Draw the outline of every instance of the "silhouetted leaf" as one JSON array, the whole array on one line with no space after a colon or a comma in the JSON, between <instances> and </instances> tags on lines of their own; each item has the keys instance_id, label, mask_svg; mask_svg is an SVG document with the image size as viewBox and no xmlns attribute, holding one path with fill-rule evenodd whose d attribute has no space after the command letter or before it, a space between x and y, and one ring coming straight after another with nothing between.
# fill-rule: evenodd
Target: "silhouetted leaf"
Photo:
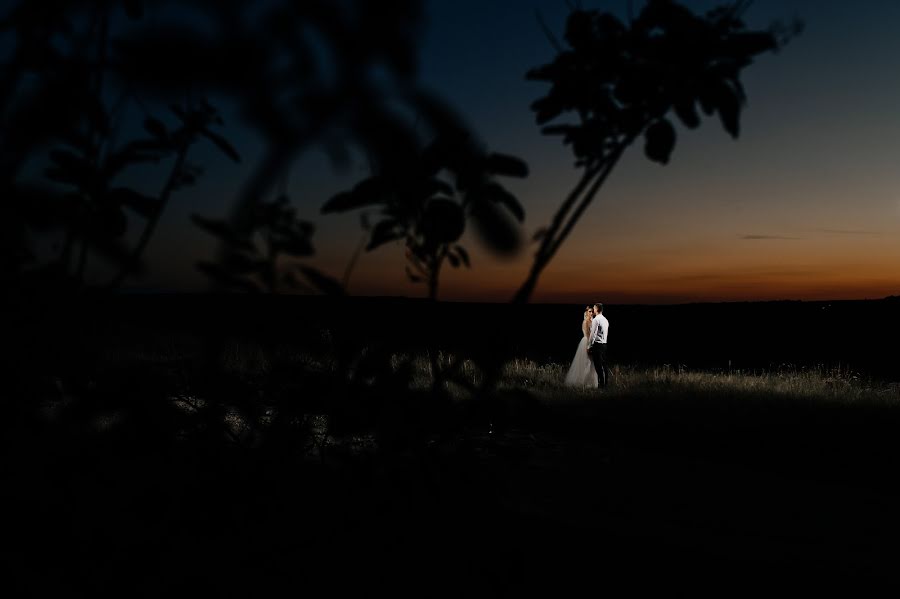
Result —
<instances>
[{"instance_id":1,"label":"silhouetted leaf","mask_svg":"<svg viewBox=\"0 0 900 599\"><path fill-rule=\"evenodd\" d=\"M539 241L545 237L548 231L547 227L542 227L537 229L532 237L532 241L536 242Z\"/></svg>"},{"instance_id":2,"label":"silhouetted leaf","mask_svg":"<svg viewBox=\"0 0 900 599\"><path fill-rule=\"evenodd\" d=\"M146 218L150 218L156 215L161 206L159 199L147 196L128 188L115 188L110 190L107 194L108 199L115 204L127 207L133 210Z\"/></svg>"},{"instance_id":3,"label":"silhouetted leaf","mask_svg":"<svg viewBox=\"0 0 900 599\"><path fill-rule=\"evenodd\" d=\"M310 238L310 234L302 231L292 231L280 236L276 243L273 244L273 248L277 251L282 251L296 257L305 257L313 255L315 252Z\"/></svg>"},{"instance_id":4,"label":"silhouetted leaf","mask_svg":"<svg viewBox=\"0 0 900 599\"><path fill-rule=\"evenodd\" d=\"M551 81L555 78L557 69L555 63L549 64L531 68L526 72L525 77L528 80Z\"/></svg>"},{"instance_id":5,"label":"silhouetted leaf","mask_svg":"<svg viewBox=\"0 0 900 599\"><path fill-rule=\"evenodd\" d=\"M563 100L551 92L548 96L537 100L531 104L531 108L536 114L536 121L538 125L542 125L552 120L558 116L564 111L566 107Z\"/></svg>"},{"instance_id":6,"label":"silhouetted leaf","mask_svg":"<svg viewBox=\"0 0 900 599\"><path fill-rule=\"evenodd\" d=\"M489 183L484 186L484 192L488 200L506 206L518 221L522 222L525 217L524 209L516 197L500 185L496 183Z\"/></svg>"},{"instance_id":7,"label":"silhouetted leaf","mask_svg":"<svg viewBox=\"0 0 900 599\"><path fill-rule=\"evenodd\" d=\"M216 109L209 102L205 97L200 100L200 107L202 112L206 115L211 117L217 113Z\"/></svg>"},{"instance_id":8,"label":"silhouetted leaf","mask_svg":"<svg viewBox=\"0 0 900 599\"><path fill-rule=\"evenodd\" d=\"M447 144L454 149L459 149L463 145L471 143L471 133L458 113L441 99L430 93L417 93L415 100L420 113L438 134L441 144L435 144L434 148L440 156L442 150L438 147L442 145L447 149Z\"/></svg>"},{"instance_id":9,"label":"silhouetted leaf","mask_svg":"<svg viewBox=\"0 0 900 599\"><path fill-rule=\"evenodd\" d=\"M134 274L141 274L145 271L146 267L145 263L140 258L136 259L132 255L132 251L118 238L94 235L87 238L92 249L101 257L116 265L120 265L128 263L130 272Z\"/></svg>"},{"instance_id":10,"label":"silhouetted leaf","mask_svg":"<svg viewBox=\"0 0 900 599\"><path fill-rule=\"evenodd\" d=\"M80 151L83 156L89 156L94 154L95 149L92 141L89 135L82 131L76 128L71 128L63 132L59 133L58 138L64 143Z\"/></svg>"},{"instance_id":11,"label":"silhouetted leaf","mask_svg":"<svg viewBox=\"0 0 900 599\"><path fill-rule=\"evenodd\" d=\"M95 177L94 165L87 159L66 150L53 150L48 154L56 166L47 168L45 172L46 176L54 181L78 186L84 188L90 188Z\"/></svg>"},{"instance_id":12,"label":"silhouetted leaf","mask_svg":"<svg viewBox=\"0 0 900 599\"><path fill-rule=\"evenodd\" d=\"M111 153L108 157L104 166L103 171L105 177L111 179L129 166L149 162L158 163L161 159L172 151L171 145L160 140L137 140L127 144L120 149Z\"/></svg>"},{"instance_id":13,"label":"silhouetted leaf","mask_svg":"<svg viewBox=\"0 0 900 599\"><path fill-rule=\"evenodd\" d=\"M445 159L443 155L443 149L438 141L425 147L421 154L420 159L421 171L424 176L433 177L439 173L446 165Z\"/></svg>"},{"instance_id":14,"label":"silhouetted leaf","mask_svg":"<svg viewBox=\"0 0 900 599\"><path fill-rule=\"evenodd\" d=\"M390 219L388 220L380 221L374 228L369 242L366 247L366 251L371 251L384 244L400 239L404 236L404 232L397 227L398 221Z\"/></svg>"},{"instance_id":15,"label":"silhouetted leaf","mask_svg":"<svg viewBox=\"0 0 900 599\"><path fill-rule=\"evenodd\" d=\"M181 188L195 185L197 181L195 174L187 170L182 170L177 176L175 186L174 184L173 189L179 189Z\"/></svg>"},{"instance_id":16,"label":"silhouetted leaf","mask_svg":"<svg viewBox=\"0 0 900 599\"><path fill-rule=\"evenodd\" d=\"M466 267L471 267L470 260L468 253L462 246L458 245L454 248L459 256L459 257Z\"/></svg>"},{"instance_id":17,"label":"silhouetted leaf","mask_svg":"<svg viewBox=\"0 0 900 599\"><path fill-rule=\"evenodd\" d=\"M429 175L442 169L452 172L455 176L455 188L461 191L483 179L486 161L486 157L480 145L470 132L463 129L446 129L440 132L440 136L425 152L422 158L424 172Z\"/></svg>"},{"instance_id":18,"label":"silhouetted leaf","mask_svg":"<svg viewBox=\"0 0 900 599\"><path fill-rule=\"evenodd\" d=\"M168 134L167 129L163 123L157 119L149 116L144 122L144 127L150 134L159 139L168 139Z\"/></svg>"},{"instance_id":19,"label":"silhouetted leaf","mask_svg":"<svg viewBox=\"0 0 900 599\"><path fill-rule=\"evenodd\" d=\"M359 183L349 192L340 193L334 196L322 207L321 212L325 214L335 212L342 212L369 205L384 203L389 199L390 189L384 180L379 177L372 177Z\"/></svg>"},{"instance_id":20,"label":"silhouetted leaf","mask_svg":"<svg viewBox=\"0 0 900 599\"><path fill-rule=\"evenodd\" d=\"M75 193L61 194L53 190L32 185L18 186L13 191L10 200L18 209L28 227L42 231L70 223L77 209L82 203L81 195Z\"/></svg>"},{"instance_id":21,"label":"silhouetted leaf","mask_svg":"<svg viewBox=\"0 0 900 599\"><path fill-rule=\"evenodd\" d=\"M654 0L646 3L633 26L643 32L653 33L656 29L673 30L691 30L704 23L685 7L676 2L669 0Z\"/></svg>"},{"instance_id":22,"label":"silhouetted leaf","mask_svg":"<svg viewBox=\"0 0 900 599\"><path fill-rule=\"evenodd\" d=\"M57 182L76 186L85 189L90 187L93 173L89 170L57 167L49 167L44 172L46 177L51 180Z\"/></svg>"},{"instance_id":23,"label":"silhouetted leaf","mask_svg":"<svg viewBox=\"0 0 900 599\"><path fill-rule=\"evenodd\" d=\"M266 260L258 259L241 252L230 252L225 257L222 262L224 269L229 272L238 275L248 275L262 272L268 268L268 264Z\"/></svg>"},{"instance_id":24,"label":"silhouetted leaf","mask_svg":"<svg viewBox=\"0 0 900 599\"><path fill-rule=\"evenodd\" d=\"M707 116L711 116L715 111L717 103L715 91L716 82L706 82L700 89L698 98L701 107L703 111Z\"/></svg>"},{"instance_id":25,"label":"silhouetted leaf","mask_svg":"<svg viewBox=\"0 0 900 599\"><path fill-rule=\"evenodd\" d=\"M625 32L625 26L617 17L610 13L603 13L596 17L595 24L595 30L597 38L602 42L608 42L613 39L618 37Z\"/></svg>"},{"instance_id":26,"label":"silhouetted leaf","mask_svg":"<svg viewBox=\"0 0 900 599\"><path fill-rule=\"evenodd\" d=\"M740 101L738 95L735 90L723 82L715 88L715 102L723 127L730 133L732 137L737 138L739 134Z\"/></svg>"},{"instance_id":27,"label":"silhouetted leaf","mask_svg":"<svg viewBox=\"0 0 900 599\"><path fill-rule=\"evenodd\" d=\"M657 121L648 127L645 133L645 153L649 159L663 164L667 164L675 144L675 130L671 123L666 119L662 119Z\"/></svg>"},{"instance_id":28,"label":"silhouetted leaf","mask_svg":"<svg viewBox=\"0 0 900 599\"><path fill-rule=\"evenodd\" d=\"M428 270L427 256L424 252L422 247L408 240L406 250L406 258L417 268L420 273L425 274Z\"/></svg>"},{"instance_id":29,"label":"silhouetted leaf","mask_svg":"<svg viewBox=\"0 0 900 599\"><path fill-rule=\"evenodd\" d=\"M176 104L170 104L169 108L183 123L187 124L189 119L188 113L180 106Z\"/></svg>"},{"instance_id":30,"label":"silhouetted leaf","mask_svg":"<svg viewBox=\"0 0 900 599\"><path fill-rule=\"evenodd\" d=\"M140 19L143 15L143 9L142 0L123 0L124 8L127 15L132 19Z\"/></svg>"},{"instance_id":31,"label":"silhouetted leaf","mask_svg":"<svg viewBox=\"0 0 900 599\"><path fill-rule=\"evenodd\" d=\"M427 180L424 186L422 197L429 198L435 195L442 194L448 196L452 196L454 192L452 187L447 183L439 179L432 178Z\"/></svg>"},{"instance_id":32,"label":"silhouetted leaf","mask_svg":"<svg viewBox=\"0 0 900 599\"><path fill-rule=\"evenodd\" d=\"M513 254L519 249L521 242L518 228L505 211L501 211L495 202L480 202L474 205L472 212L472 217L475 225L475 229L486 246L497 254L509 256Z\"/></svg>"},{"instance_id":33,"label":"silhouetted leaf","mask_svg":"<svg viewBox=\"0 0 900 599\"><path fill-rule=\"evenodd\" d=\"M299 289L307 291L313 291L310 287L299 280L294 273L290 271L285 271L282 276L282 282L287 288L292 289Z\"/></svg>"},{"instance_id":34,"label":"silhouetted leaf","mask_svg":"<svg viewBox=\"0 0 900 599\"><path fill-rule=\"evenodd\" d=\"M91 163L81 156L65 150L51 150L49 154L50 159L60 167L75 169L91 169L92 167Z\"/></svg>"},{"instance_id":35,"label":"silhouetted leaf","mask_svg":"<svg viewBox=\"0 0 900 599\"><path fill-rule=\"evenodd\" d=\"M541 132L545 135L563 135L568 136L574 132L578 131L581 128L570 125L552 125L543 127L542 126Z\"/></svg>"},{"instance_id":36,"label":"silhouetted leaf","mask_svg":"<svg viewBox=\"0 0 900 599\"><path fill-rule=\"evenodd\" d=\"M422 277L413 273L411 269L407 266L406 269L406 273L408 277L411 281L415 283L419 283L423 281Z\"/></svg>"},{"instance_id":37,"label":"silhouetted leaf","mask_svg":"<svg viewBox=\"0 0 900 599\"><path fill-rule=\"evenodd\" d=\"M224 153L236 163L240 163L241 159L239 154L225 138L207 129L203 129L200 133L209 139Z\"/></svg>"},{"instance_id":38,"label":"silhouetted leaf","mask_svg":"<svg viewBox=\"0 0 900 599\"><path fill-rule=\"evenodd\" d=\"M100 99L92 94L85 97L82 108L92 125L100 134L105 135L109 133L109 118L105 107Z\"/></svg>"},{"instance_id":39,"label":"silhouetted leaf","mask_svg":"<svg viewBox=\"0 0 900 599\"><path fill-rule=\"evenodd\" d=\"M528 176L529 172L527 164L522 160L516 157L497 153L493 153L488 156L487 160L486 169L492 174L523 178Z\"/></svg>"},{"instance_id":40,"label":"silhouetted leaf","mask_svg":"<svg viewBox=\"0 0 900 599\"><path fill-rule=\"evenodd\" d=\"M427 240L432 240L437 243L451 243L460 238L465 228L465 217L459 204L451 200L443 198L437 198L429 201L423 214L421 226L422 232Z\"/></svg>"},{"instance_id":41,"label":"silhouetted leaf","mask_svg":"<svg viewBox=\"0 0 900 599\"><path fill-rule=\"evenodd\" d=\"M457 268L460 266L460 259L452 252L447 252L446 256L450 263L452 267Z\"/></svg>"},{"instance_id":42,"label":"silhouetted leaf","mask_svg":"<svg viewBox=\"0 0 900 599\"><path fill-rule=\"evenodd\" d=\"M326 295L337 296L344 296L346 293L342 285L335 279L322 273L316 269L308 266L299 266L298 268L301 272L315 287Z\"/></svg>"},{"instance_id":43,"label":"silhouetted leaf","mask_svg":"<svg viewBox=\"0 0 900 599\"><path fill-rule=\"evenodd\" d=\"M249 240L242 236L237 235L237 233L222 220L209 219L196 214L192 214L191 219L194 224L212 234L228 244L236 248L250 251L254 249L254 245Z\"/></svg>"},{"instance_id":44,"label":"silhouetted leaf","mask_svg":"<svg viewBox=\"0 0 900 599\"><path fill-rule=\"evenodd\" d=\"M685 100L680 100L674 104L674 109L680 120L688 127L692 129L700 125L700 119L696 109L695 102L692 98Z\"/></svg>"},{"instance_id":45,"label":"silhouetted leaf","mask_svg":"<svg viewBox=\"0 0 900 599\"><path fill-rule=\"evenodd\" d=\"M315 230L315 226L312 222L299 220L294 222L295 229L301 234L307 237L311 237Z\"/></svg>"},{"instance_id":46,"label":"silhouetted leaf","mask_svg":"<svg viewBox=\"0 0 900 599\"><path fill-rule=\"evenodd\" d=\"M725 50L735 56L748 57L767 51L776 49L778 44L774 35L770 32L748 32L732 34L725 45Z\"/></svg>"},{"instance_id":47,"label":"silhouetted leaf","mask_svg":"<svg viewBox=\"0 0 900 599\"><path fill-rule=\"evenodd\" d=\"M37 71L51 71L65 67L66 63L66 59L62 53L56 48L48 44L36 44L29 47L29 51L26 55L21 56L22 64L30 70Z\"/></svg>"},{"instance_id":48,"label":"silhouetted leaf","mask_svg":"<svg viewBox=\"0 0 900 599\"><path fill-rule=\"evenodd\" d=\"M332 139L325 139L322 144L322 148L329 158L332 165L339 171L343 172L347 170L351 163L351 156L346 145L338 140Z\"/></svg>"},{"instance_id":49,"label":"silhouetted leaf","mask_svg":"<svg viewBox=\"0 0 900 599\"><path fill-rule=\"evenodd\" d=\"M592 43L595 29L592 14L586 11L578 10L573 10L568 16L566 21L565 38L569 45L577 51L588 51Z\"/></svg>"},{"instance_id":50,"label":"silhouetted leaf","mask_svg":"<svg viewBox=\"0 0 900 599\"><path fill-rule=\"evenodd\" d=\"M639 105L643 103L647 97L656 92L656 86L654 81L642 77L640 71L625 71L616 85L614 89L614 96L617 101L623 104L630 105Z\"/></svg>"},{"instance_id":51,"label":"silhouetted leaf","mask_svg":"<svg viewBox=\"0 0 900 599\"><path fill-rule=\"evenodd\" d=\"M123 211L117 206L109 206L103 208L98 212L95 231L97 235L115 238L121 237L127 231L127 219Z\"/></svg>"}]
</instances>

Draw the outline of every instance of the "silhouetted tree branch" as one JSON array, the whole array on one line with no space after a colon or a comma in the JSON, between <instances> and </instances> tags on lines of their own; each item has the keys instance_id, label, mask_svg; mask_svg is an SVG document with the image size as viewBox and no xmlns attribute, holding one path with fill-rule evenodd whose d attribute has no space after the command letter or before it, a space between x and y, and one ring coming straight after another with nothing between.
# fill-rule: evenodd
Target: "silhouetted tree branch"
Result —
<instances>
[{"instance_id":1,"label":"silhouetted tree branch","mask_svg":"<svg viewBox=\"0 0 900 599\"><path fill-rule=\"evenodd\" d=\"M526 303L536 288L540 276L582 216L628 147L639 137L645 137L644 152L650 160L667 165L675 145L676 132L668 116L671 110L690 129L699 126L698 104L707 115L717 112L725 129L735 138L739 132L739 115L746 98L738 76L759 53L775 50L800 30L798 25L780 39L776 29L749 31L740 18L746 6L741 2L721 6L700 17L673 0L649 0L638 16L625 25L611 13L574 9L567 20L565 38L568 45L551 63L531 70L526 77L551 83L549 94L531 105L544 134L563 135L565 144L570 144L576 157L576 166L584 170L580 180L558 208L549 226L536 236L540 243L528 276L512 300L516 303ZM545 125L563 115L574 112L579 119L575 124Z\"/></svg>"}]
</instances>

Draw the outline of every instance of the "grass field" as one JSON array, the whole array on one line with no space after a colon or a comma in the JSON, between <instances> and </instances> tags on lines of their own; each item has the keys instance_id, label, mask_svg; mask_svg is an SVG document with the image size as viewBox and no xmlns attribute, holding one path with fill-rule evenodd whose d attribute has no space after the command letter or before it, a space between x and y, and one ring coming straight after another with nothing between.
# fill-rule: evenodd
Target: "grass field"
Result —
<instances>
[{"instance_id":1,"label":"grass field","mask_svg":"<svg viewBox=\"0 0 900 599\"><path fill-rule=\"evenodd\" d=\"M210 357L186 340L167 339L137 349L98 350L80 390L64 378L44 387L39 424L8 438L21 459L11 462L4 491L25 521L37 521L36 533L12 539L22 547L10 557L23 577L49 593L66 593L73 579L90 592L105 590L112 571L118 588L159 595L184 586L221 592L265 593L286 582L308 589L312 577L328 590L487 588L491 595L542 590L564 594L583 585L682 588L713 585L720 590L765 589L786 575L807 588L837 581L890 580L898 555L900 485L894 476L900 465L900 387L843 370L781 368L770 372L698 372L676 367L641 368L616 365L609 390L571 389L560 384L568 366L513 359L504 365L495 391L479 396L485 364L448 355L383 354L380 371L367 362L376 352L362 351L342 357L241 341L226 342ZM435 362L443 373L456 366L442 403L436 400L431 373ZM156 564L152 577L141 569L144 563ZM49 538L56 558L45 557ZM346 424L347 414L366 418Z\"/></svg>"},{"instance_id":2,"label":"grass field","mask_svg":"<svg viewBox=\"0 0 900 599\"><path fill-rule=\"evenodd\" d=\"M624 365L613 365L610 389L605 395L619 397L645 393L754 394L788 398L848 401L891 401L900 399L900 383L875 380L847 367L798 368L788 363L769 370L739 370L715 371L693 370L677 365L635 367ZM250 379L260 379L270 374L275 368L286 369L294 368L336 375L341 367L333 356L297 351L288 346L265 347L252 342L232 341L223 345L218 356L223 370ZM541 363L514 357L505 364L499 384L501 388L530 389L548 398L597 397L595 390L568 387L562 384L569 364ZM112 367L125 364L165 365L174 369L189 370L198 350L188 342L167 339L148 347L128 349L109 349L101 355L100 361ZM432 361L428 354L393 353L390 360L394 368L407 363L411 364L410 387L420 389L429 388L432 383ZM477 386L483 382L483 371L474 360L461 358L438 350L436 361L442 371L459 361L459 377ZM352 362L343 375L354 375ZM466 395L455 389L460 398Z\"/></svg>"}]
</instances>

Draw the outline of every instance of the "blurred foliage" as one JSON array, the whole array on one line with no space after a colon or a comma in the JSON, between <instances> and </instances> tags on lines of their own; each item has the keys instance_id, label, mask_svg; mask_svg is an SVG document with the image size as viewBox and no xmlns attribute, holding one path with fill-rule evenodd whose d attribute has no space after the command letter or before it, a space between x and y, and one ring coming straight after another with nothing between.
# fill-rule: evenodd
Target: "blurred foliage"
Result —
<instances>
[{"instance_id":1,"label":"blurred foliage","mask_svg":"<svg viewBox=\"0 0 900 599\"><path fill-rule=\"evenodd\" d=\"M143 12L141 2L83 2L21 2L0 20L0 31L10 52L0 75L0 181L4 193L5 211L2 275L7 293L57 293L84 289L88 257L94 255L112 263L118 273L105 285L91 281L91 286L117 287L130 275L144 271L141 256L172 194L196 183L202 168L187 161L188 150L201 139L211 142L235 162L241 156L217 130L224 122L210 102L173 99L167 108L155 105L158 115L151 114L136 92L135 81L129 74L130 66L114 49L120 41L118 29L127 29L122 16L137 19ZM148 193L124 183L133 168L150 164L167 169L160 174L160 192ZM143 129L131 139L119 140L125 127L129 101L144 112ZM130 248L126 240L129 231L141 230L137 241ZM52 239L52 252L37 249ZM167 125L161 112L169 113Z\"/></svg>"},{"instance_id":2,"label":"blurred foliage","mask_svg":"<svg viewBox=\"0 0 900 599\"><path fill-rule=\"evenodd\" d=\"M421 0L403 0L391 3L272 0L252 4L238 0L84 0L35 2L20 0L0 16L0 187L4 201L2 271L4 298L38 310L16 324L21 334L9 342L23 348L14 364L18 415L10 424L40 421L32 386L52 373L87 419L112 408L134 415L135 438L155 438L169 417L162 374L128 367L108 388L97 388L97 380L112 380L96 370L103 347L90 341L91 331L117 319L113 305L89 291L113 292L147 269L143 256L168 205L184 189L211 175L191 152L198 143L210 144L234 163L248 163L232 198L225 198L219 215L191 214L199 234L215 237L218 253L196 265L217 291L321 293L340 301L345 285L313 266L315 224L303 219L283 188L293 165L304 152L323 148L337 169L346 168L355 154L368 158L370 174L354 189L329 200L323 212L338 213L365 206L381 210L366 247L370 250L395 239L406 243L410 278L425 280L435 298L441 265L470 266L469 253L459 242L470 226L491 249L508 254L519 249L523 207L497 179L526 176L529 168L518 158L489 151L453 110L418 84L416 52L423 14ZM409 389L409 371L391 367L389 347L364 348L353 319L332 327L326 351L335 357L335 371L327 376L304 371L271 373L290 380L291 392L265 402L276 422L285 422L271 442L283 442L314 414L328 413L335 427L363 427L382 417L381 409L416 405L420 396ZM261 309L255 304L244 313L231 313L201 335L204 344L196 370L204 403L187 435L196 441L229 439L222 425L228 413L260 414L256 391L221 368L230 336ZM247 135L262 141L260 150L249 157L227 137L222 113L235 114ZM113 266L109 280L93 280L93 261L102 259ZM410 433L391 418L389 428L402 439ZM156 190L142 189L133 181L159 182Z\"/></svg>"},{"instance_id":3,"label":"blurred foliage","mask_svg":"<svg viewBox=\"0 0 900 599\"><path fill-rule=\"evenodd\" d=\"M424 148L412 147L407 155L392 155L392 159L373 175L357 184L352 190L335 195L322 208L323 214L377 206L382 218L372 228L366 250L370 251L392 241L402 241L406 246L407 274L411 281L428 283L429 297L436 298L439 272L445 260L453 267L470 266L469 253L459 242L469 220L474 222L476 232L488 247L499 253L513 253L520 247L518 225L524 218L524 210L516 197L494 179L498 176L525 177L528 173L528 166L518 158L484 151L444 109L434 119L447 124L442 135Z\"/></svg>"},{"instance_id":4,"label":"blurred foliage","mask_svg":"<svg viewBox=\"0 0 900 599\"><path fill-rule=\"evenodd\" d=\"M250 233L239 231L223 220L208 219L196 214L191 217L197 226L215 236L226 249L222 263L200 262L197 267L224 288L250 292L271 292L299 290L337 295L343 295L344 291L340 283L310 266L294 261L284 265L282 257L304 258L314 254L312 239L314 224L297 218L287 196L282 195L272 202L264 202L256 205L250 224ZM306 282L297 278L298 273L302 275Z\"/></svg>"},{"instance_id":5,"label":"blurred foliage","mask_svg":"<svg viewBox=\"0 0 900 599\"><path fill-rule=\"evenodd\" d=\"M522 161L485 153L460 119L438 99L418 88L416 51L422 18L421 0L406 0L382 6L365 0L345 2L272 0L251 4L236 0L140 1L85 0L68 2L19 2L0 18L0 34L9 41L0 79L0 176L9 215L4 226L3 276L7 289L75 290L84 288L87 259L98 255L113 263L118 273L105 287L115 288L145 267L140 259L171 196L182 187L195 184L203 168L188 161L187 150L200 139L213 143L235 162L241 154L216 128L224 123L210 102L236 109L245 126L264 143L222 220L194 216L194 222L218 237L219 255L198 265L218 289L284 290L309 285L320 291L341 293L337 282L310 267L277 260L272 254L310 257L312 224L296 220L276 189L300 154L314 146L324 148L337 168L347 165L354 149L368 156L377 185L361 185L361 190L389 187L404 198L384 203L386 220L375 228L374 242L408 235L410 249L436 281L440 261L468 263L468 254L454 242L471 216L491 247L512 252L518 243L516 224L495 205L505 203L520 221L524 215L516 199L489 179L493 174L526 174ZM117 180L135 166L170 167L157 194L131 188ZM121 142L118 135L134 122L134 111L143 112L146 136ZM458 198L433 185L440 168L453 172ZM144 220L136 244L127 244L135 227L127 211ZM55 234L62 239L50 253L35 248ZM233 244L265 238L258 253ZM161 114L169 105L178 123L168 126ZM48 164L38 181L27 164ZM431 190L415 189L430 178Z\"/></svg>"}]
</instances>

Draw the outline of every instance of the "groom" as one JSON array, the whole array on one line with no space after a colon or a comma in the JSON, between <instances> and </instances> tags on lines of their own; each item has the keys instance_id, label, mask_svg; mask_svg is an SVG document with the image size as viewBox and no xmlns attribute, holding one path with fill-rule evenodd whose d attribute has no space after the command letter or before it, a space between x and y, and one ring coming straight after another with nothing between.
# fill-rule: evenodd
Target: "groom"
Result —
<instances>
[{"instance_id":1,"label":"groom","mask_svg":"<svg viewBox=\"0 0 900 599\"><path fill-rule=\"evenodd\" d=\"M592 310L594 315L592 319L588 346L587 351L592 358L598 377L598 389L605 389L607 385L607 371L606 367L607 355L607 337L609 325L608 321L603 315L603 305L600 303L595 303Z\"/></svg>"}]
</instances>

